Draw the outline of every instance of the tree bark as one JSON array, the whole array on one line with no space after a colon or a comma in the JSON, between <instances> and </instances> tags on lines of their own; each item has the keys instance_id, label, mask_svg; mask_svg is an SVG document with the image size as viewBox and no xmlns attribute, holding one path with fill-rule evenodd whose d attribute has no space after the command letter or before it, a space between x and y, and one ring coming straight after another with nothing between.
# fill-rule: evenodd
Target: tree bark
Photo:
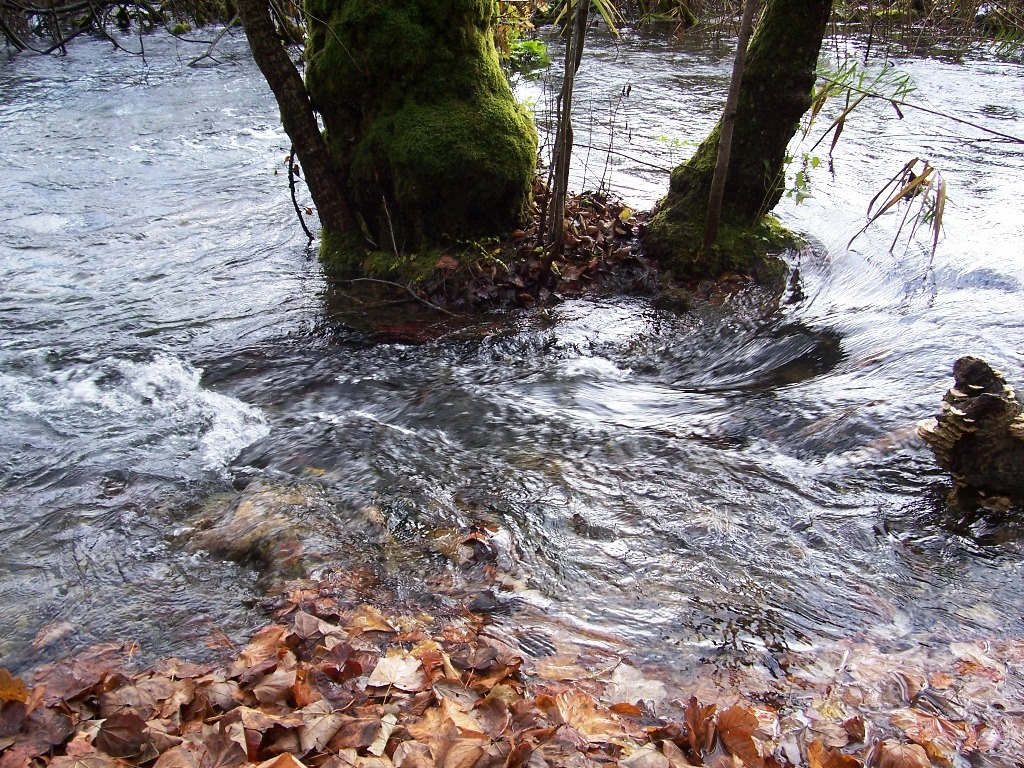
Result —
<instances>
[{"instance_id":1,"label":"tree bark","mask_svg":"<svg viewBox=\"0 0 1024 768\"><path fill-rule=\"evenodd\" d=\"M339 234L355 231L354 217L344 196L326 144L321 133L308 95L300 75L279 38L271 16L268 0L237 0L237 5L253 56L272 90L279 105L283 127L291 140L300 163L322 226L326 232Z\"/></svg>"},{"instance_id":2,"label":"tree bark","mask_svg":"<svg viewBox=\"0 0 1024 768\"><path fill-rule=\"evenodd\" d=\"M746 0L744 6L730 86L721 122L721 131L716 164L710 191L702 248L709 249L717 239L727 177L741 83L745 66L747 48L752 27L754 11L757 0Z\"/></svg>"},{"instance_id":3,"label":"tree bark","mask_svg":"<svg viewBox=\"0 0 1024 768\"><path fill-rule=\"evenodd\" d=\"M752 233L783 194L787 145L797 131L801 117L809 107L819 53L832 5L832 0L768 0L747 50L747 58L738 98L735 127L723 197L722 222ZM742 257L700 259L706 208L714 175L722 126L720 122L704 140L692 158L672 171L669 190L648 227L644 242L648 253L684 274L715 277L724 269L745 269Z\"/></svg>"},{"instance_id":4,"label":"tree bark","mask_svg":"<svg viewBox=\"0 0 1024 768\"><path fill-rule=\"evenodd\" d=\"M495 0L304 0L310 21L307 34L305 84L322 119L332 162L343 180L345 197L379 250L392 252L396 265L407 254L502 234L524 223L536 167L537 136L531 120L517 103L502 72L493 41Z\"/></svg>"}]
</instances>

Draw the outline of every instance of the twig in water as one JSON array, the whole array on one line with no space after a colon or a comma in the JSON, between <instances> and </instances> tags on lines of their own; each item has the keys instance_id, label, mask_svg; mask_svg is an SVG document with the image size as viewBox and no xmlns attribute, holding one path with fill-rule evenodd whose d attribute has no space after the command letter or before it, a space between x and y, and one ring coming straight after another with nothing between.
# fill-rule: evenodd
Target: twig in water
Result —
<instances>
[{"instance_id":1,"label":"twig in water","mask_svg":"<svg viewBox=\"0 0 1024 768\"><path fill-rule=\"evenodd\" d=\"M373 278L355 278L349 281L353 283L360 282L368 282L378 284L386 285L399 288L405 291L414 299L431 309L452 317L458 317L457 314L432 303L415 293L410 286L391 281Z\"/></svg>"},{"instance_id":2,"label":"twig in water","mask_svg":"<svg viewBox=\"0 0 1024 768\"><path fill-rule=\"evenodd\" d=\"M629 154L610 148L599 148L586 143L576 142L575 147L607 152L609 155L613 155L627 159L640 165L646 166L654 170L670 173L673 168L660 165L643 160Z\"/></svg>"},{"instance_id":3,"label":"twig in water","mask_svg":"<svg viewBox=\"0 0 1024 768\"><path fill-rule=\"evenodd\" d=\"M293 145L290 150L288 161L288 176L291 198L297 216L301 226L307 237L309 242L314 241L314 236L306 224L300 207L296 197L295 168L295 150Z\"/></svg>"}]
</instances>

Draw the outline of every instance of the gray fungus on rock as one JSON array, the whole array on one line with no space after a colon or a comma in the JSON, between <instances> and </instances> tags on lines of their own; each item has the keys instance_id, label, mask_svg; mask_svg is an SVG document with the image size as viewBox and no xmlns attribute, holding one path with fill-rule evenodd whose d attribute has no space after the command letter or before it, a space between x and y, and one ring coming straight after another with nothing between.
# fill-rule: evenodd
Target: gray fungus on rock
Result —
<instances>
[{"instance_id":1,"label":"gray fungus on rock","mask_svg":"<svg viewBox=\"0 0 1024 768\"><path fill-rule=\"evenodd\" d=\"M1016 393L999 372L977 357L963 356L953 365L954 385L945 393L938 416L921 421L917 426L917 433L930 447L939 465L950 473L954 486L950 501L957 505L1005 508L1024 501L1024 411Z\"/></svg>"}]
</instances>

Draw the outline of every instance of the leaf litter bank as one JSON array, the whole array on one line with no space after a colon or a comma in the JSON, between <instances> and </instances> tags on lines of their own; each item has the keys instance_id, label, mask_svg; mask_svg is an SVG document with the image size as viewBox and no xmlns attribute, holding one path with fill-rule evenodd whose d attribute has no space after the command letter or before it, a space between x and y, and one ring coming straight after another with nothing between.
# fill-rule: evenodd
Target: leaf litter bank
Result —
<instances>
[{"instance_id":1,"label":"leaf litter bank","mask_svg":"<svg viewBox=\"0 0 1024 768\"><path fill-rule=\"evenodd\" d=\"M199 665L171 658L140 669L132 663L133 646L98 645L68 659L41 666L26 683L0 668L0 768L422 768L531 768L616 765L638 768L810 766L814 768L924 768L928 766L1019 765L1024 756L1021 680L1024 640L884 650L868 638L778 656L771 667L704 665L688 681L666 685L655 670L637 668L614 639L564 630L523 606L501 619L495 605L523 605L507 598L515 585L492 565L476 563L470 575L489 586L484 592L438 584L422 594L399 593L368 569L330 570L315 581L289 582L272 601L273 620L221 665ZM486 536L474 533L465 538L467 547L486 546Z\"/></svg>"}]
</instances>

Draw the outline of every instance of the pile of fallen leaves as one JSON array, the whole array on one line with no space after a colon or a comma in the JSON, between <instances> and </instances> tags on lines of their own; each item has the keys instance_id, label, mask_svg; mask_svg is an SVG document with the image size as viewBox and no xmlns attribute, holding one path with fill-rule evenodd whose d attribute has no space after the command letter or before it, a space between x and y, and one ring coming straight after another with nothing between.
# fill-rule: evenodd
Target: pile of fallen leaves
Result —
<instances>
[{"instance_id":1,"label":"pile of fallen leaves","mask_svg":"<svg viewBox=\"0 0 1024 768\"><path fill-rule=\"evenodd\" d=\"M458 768L622 765L631 768L681 768L688 766L767 768L805 762L813 768L924 768L931 764L924 747L884 740L857 750L864 759L828 745L812 731L786 749L776 713L739 703L720 710L689 695L674 703L675 719L659 715L650 700L623 701L627 687L584 674L581 679L545 679L526 673L523 657L480 616L467 610L447 610L444 618L393 610L352 599L353 592L332 578L288 592L274 622L263 629L224 666L203 666L172 659L130 672L124 647L99 645L75 657L37 669L31 686L0 670L0 768L128 768L240 768L257 764L263 768L393 768ZM864 724L855 719L841 724L848 745L864 742Z\"/></svg>"},{"instance_id":2,"label":"pile of fallen leaves","mask_svg":"<svg viewBox=\"0 0 1024 768\"><path fill-rule=\"evenodd\" d=\"M535 178L531 222L526 229L514 231L505 241L474 244L479 257L474 258L472 247L462 257L441 256L432 274L414 288L419 298L431 304L453 310L477 310L544 304L555 298L605 290L652 290L658 286L659 271L656 266L642 255L637 235L643 219L622 202L603 193L591 192L573 195L566 204L566 220L561 251L546 272L540 231L541 211L547 193L543 182Z\"/></svg>"}]
</instances>

